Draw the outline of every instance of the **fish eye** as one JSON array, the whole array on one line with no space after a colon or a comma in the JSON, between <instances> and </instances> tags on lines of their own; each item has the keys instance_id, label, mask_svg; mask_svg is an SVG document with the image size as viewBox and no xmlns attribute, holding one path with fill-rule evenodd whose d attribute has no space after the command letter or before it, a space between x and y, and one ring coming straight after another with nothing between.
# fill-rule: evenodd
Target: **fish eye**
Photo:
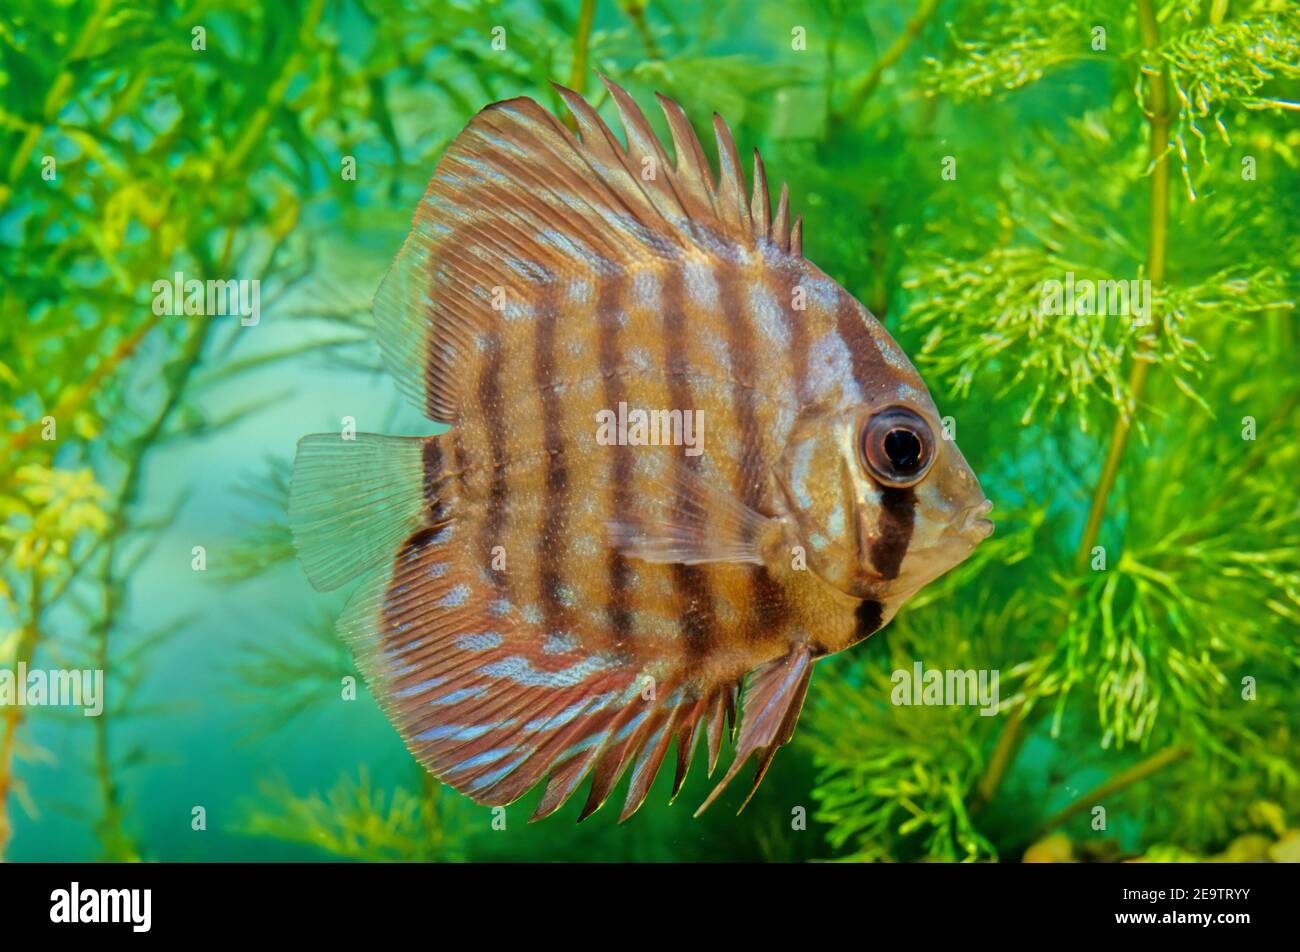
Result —
<instances>
[{"instance_id":1,"label":"fish eye","mask_svg":"<svg viewBox=\"0 0 1300 952\"><path fill-rule=\"evenodd\" d=\"M934 457L933 437L929 426L920 415L904 407L889 407L875 414L866 421L862 431L861 446L863 461L873 476L884 485L896 488L905 488L915 485L926 475Z\"/></svg>"}]
</instances>

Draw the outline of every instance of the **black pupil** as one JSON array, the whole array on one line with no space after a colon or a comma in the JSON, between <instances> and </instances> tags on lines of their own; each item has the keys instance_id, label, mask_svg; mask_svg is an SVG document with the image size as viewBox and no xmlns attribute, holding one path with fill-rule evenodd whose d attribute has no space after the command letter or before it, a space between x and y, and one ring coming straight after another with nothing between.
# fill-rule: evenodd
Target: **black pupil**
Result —
<instances>
[{"instance_id":1,"label":"black pupil","mask_svg":"<svg viewBox=\"0 0 1300 952\"><path fill-rule=\"evenodd\" d=\"M921 461L922 445L916 434L907 429L892 429L885 436L883 446L886 455L898 472L907 473L917 469Z\"/></svg>"}]
</instances>

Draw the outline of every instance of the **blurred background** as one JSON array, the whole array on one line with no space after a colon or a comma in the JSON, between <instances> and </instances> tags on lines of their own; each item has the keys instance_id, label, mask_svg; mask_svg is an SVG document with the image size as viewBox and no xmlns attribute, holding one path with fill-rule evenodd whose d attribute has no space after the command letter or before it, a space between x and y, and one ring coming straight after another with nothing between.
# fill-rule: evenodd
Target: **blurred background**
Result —
<instances>
[{"instance_id":1,"label":"blurred background","mask_svg":"<svg viewBox=\"0 0 1300 952\"><path fill-rule=\"evenodd\" d=\"M1300 259L1300 17L1293 0L944 0L683 2L658 0L159 2L5 0L0 30L0 668L103 668L108 682L103 716L49 707L0 706L0 856L12 860L1075 860L1300 859L1300 463L1296 315ZM370 338L369 303L443 150L480 107L523 94L559 110L550 79L583 91L614 122L597 70L627 87L663 134L653 91L678 99L700 130L717 110L805 216L804 253L865 303L914 358L996 508L997 534L958 570L923 591L882 634L818 667L800 728L746 811L689 816L710 787L698 765L677 805L667 806L668 772L630 823L608 810L575 827L581 796L543 824L526 825L536 793L496 816L424 777L364 690L344 696L353 661L331 632L344 595L313 593L293 559L282 512L295 440L353 417L359 430L419 434L435 431L400 399ZM999 671L1002 708L894 706L891 673L914 665ZM261 280L260 321L153 313L153 283L186 276ZM1045 312L1040 289L1065 277L1151 281L1151 319Z\"/></svg>"}]
</instances>

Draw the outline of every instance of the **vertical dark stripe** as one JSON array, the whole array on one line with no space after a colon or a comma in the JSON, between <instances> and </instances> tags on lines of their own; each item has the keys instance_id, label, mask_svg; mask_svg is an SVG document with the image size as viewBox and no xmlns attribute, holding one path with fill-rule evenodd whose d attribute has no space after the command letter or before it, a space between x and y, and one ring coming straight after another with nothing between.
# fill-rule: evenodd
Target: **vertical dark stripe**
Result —
<instances>
[{"instance_id":1,"label":"vertical dark stripe","mask_svg":"<svg viewBox=\"0 0 1300 952\"><path fill-rule=\"evenodd\" d=\"M672 409L684 410L691 408L690 367L687 354L688 338L682 262L674 261L665 269L662 293L664 343L666 356L666 372ZM709 651L713 644L716 619L708 582L707 570L700 566L675 563L670 568L679 608L678 613L685 644L688 661L697 661ZM684 457L688 466L698 470L701 457ZM687 490L679 485L677 494L680 506Z\"/></svg>"},{"instance_id":2,"label":"vertical dark stripe","mask_svg":"<svg viewBox=\"0 0 1300 952\"><path fill-rule=\"evenodd\" d=\"M736 484L732 488L737 497L749 507L756 508L761 504L760 477L764 470L762 437L756 419L756 377L754 353L754 332L750 300L737 269L732 263L720 261L715 269L719 302L730 367L732 417L740 441L740 458L737 462Z\"/></svg>"},{"instance_id":3,"label":"vertical dark stripe","mask_svg":"<svg viewBox=\"0 0 1300 952\"><path fill-rule=\"evenodd\" d=\"M737 468L737 481L733 489L740 500L751 509L759 510L763 504L764 480L768 471L765 433L758 423L756 406L759 384L754 350L755 334L751 295L737 267L729 262L719 262L717 269L718 294L730 365L732 414L740 440L741 450ZM783 591L766 567L759 566L748 572L750 585L748 623L744 634L747 640L761 639L783 624L787 609Z\"/></svg>"},{"instance_id":4,"label":"vertical dark stripe","mask_svg":"<svg viewBox=\"0 0 1300 952\"><path fill-rule=\"evenodd\" d=\"M506 587L505 572L491 571L492 548L499 544L505 526L508 489L506 474L506 452L501 388L501 377L503 362L503 345L500 327L497 321L491 319L484 330L484 359L478 387L480 417L486 433L488 445L490 482L487 511L478 542L484 569L493 579L498 589L504 591Z\"/></svg>"},{"instance_id":5,"label":"vertical dark stripe","mask_svg":"<svg viewBox=\"0 0 1300 952\"><path fill-rule=\"evenodd\" d=\"M445 517L445 506L440 494L440 486L443 476L443 453L437 437L429 437L424 440L422 449L423 469L423 486L429 521L433 523L441 522Z\"/></svg>"},{"instance_id":6,"label":"vertical dark stripe","mask_svg":"<svg viewBox=\"0 0 1300 952\"><path fill-rule=\"evenodd\" d=\"M880 629L883 615L883 606L877 601L868 599L861 602L855 611L855 631L853 643L859 642Z\"/></svg>"},{"instance_id":7,"label":"vertical dark stripe","mask_svg":"<svg viewBox=\"0 0 1300 952\"><path fill-rule=\"evenodd\" d=\"M540 397L543 446L545 453L545 498L543 528L537 540L536 559L540 599L547 632L565 628L566 613L560 599L567 542L565 537L569 485L560 394L555 389L555 346L559 315L552 291L549 287L538 302L535 333L533 378Z\"/></svg>"},{"instance_id":8,"label":"vertical dark stripe","mask_svg":"<svg viewBox=\"0 0 1300 952\"><path fill-rule=\"evenodd\" d=\"M621 376L620 319L623 313L622 297L624 280L620 273L619 277L607 276L603 278L597 300L596 317L598 337L598 362L604 385L605 407L616 413L625 396ZM632 631L632 616L630 595L631 566L623 554L611 548L608 555L606 568L608 583L606 610L607 621L615 645L624 643ZM605 448L610 452L610 512L614 519L631 519L633 509L630 489L633 473L632 459L629 448L617 445Z\"/></svg>"},{"instance_id":9,"label":"vertical dark stripe","mask_svg":"<svg viewBox=\"0 0 1300 952\"><path fill-rule=\"evenodd\" d=\"M445 526L427 526L416 530L403 541L393 561L391 576L386 589L384 603L380 611L380 643L387 650L396 650L420 635L424 626L415 623L426 608L411 598L409 592L412 586L422 583L429 560L426 556L427 550L441 546L444 536ZM410 681L418 681L424 676L414 671ZM389 686L395 691L405 680L398 680Z\"/></svg>"},{"instance_id":10,"label":"vertical dark stripe","mask_svg":"<svg viewBox=\"0 0 1300 952\"><path fill-rule=\"evenodd\" d=\"M866 398L880 390L884 383L883 374L884 368L879 349L869 329L865 310L846 292L839 290L835 313L836 331L848 350L852 375L862 396Z\"/></svg>"},{"instance_id":11,"label":"vertical dark stripe","mask_svg":"<svg viewBox=\"0 0 1300 952\"><path fill-rule=\"evenodd\" d=\"M458 498L464 501L469 495L469 487L467 482L468 464L467 454L462 439L462 430L460 426L454 426L450 432L450 436L452 440L453 455L458 492Z\"/></svg>"},{"instance_id":12,"label":"vertical dark stripe","mask_svg":"<svg viewBox=\"0 0 1300 952\"><path fill-rule=\"evenodd\" d=\"M762 640L771 637L778 632L788 619L789 608L784 589L766 566L751 566L750 578L751 588L751 619L745 634L748 640Z\"/></svg>"},{"instance_id":13,"label":"vertical dark stripe","mask_svg":"<svg viewBox=\"0 0 1300 952\"><path fill-rule=\"evenodd\" d=\"M426 318L429 330L424 340L425 352L423 379L425 414L429 419L452 425L460 416L462 396L458 364L470 358L457 345L455 335L448 330L459 325L490 325L500 318L476 296L465 293L464 285L479 283L481 287L492 287L498 281L485 270L484 263L469 256L465 250L484 244L490 233L471 218L457 225L430 250L426 264L427 294L432 300ZM430 184L431 192L438 180L436 176Z\"/></svg>"},{"instance_id":14,"label":"vertical dark stripe","mask_svg":"<svg viewBox=\"0 0 1300 952\"><path fill-rule=\"evenodd\" d=\"M916 498L913 490L888 487L882 487L881 494L880 519L877 529L877 536L869 548L869 558L881 578L888 580L897 578L904 557L908 549L913 534Z\"/></svg>"}]
</instances>

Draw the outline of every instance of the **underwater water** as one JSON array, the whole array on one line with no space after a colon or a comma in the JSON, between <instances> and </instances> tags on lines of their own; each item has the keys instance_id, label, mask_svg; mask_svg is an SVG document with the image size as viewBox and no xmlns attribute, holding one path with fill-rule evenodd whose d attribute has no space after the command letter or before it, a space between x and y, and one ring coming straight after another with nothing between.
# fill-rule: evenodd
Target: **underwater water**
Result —
<instances>
[{"instance_id":1,"label":"underwater water","mask_svg":"<svg viewBox=\"0 0 1300 952\"><path fill-rule=\"evenodd\" d=\"M0 704L0 856L7 860L208 860L647 861L1300 859L1300 510L1296 302L1300 279L1300 13L1287 2L817 2L219 3L165 7L10 0L0 16L0 670L103 671L105 710L94 718L71 706ZM667 768L627 823L611 805L577 825L586 787L551 818L529 825L540 789L501 810L479 805L431 779L405 750L332 628L348 592L314 592L293 554L286 513L288 471L300 436L345 428L418 437L444 431L405 400L381 365L369 306L443 152L483 105L525 95L563 116L551 79L579 89L622 135L597 71L624 85L667 141L654 91L681 102L717 170L710 115L726 118L743 160L760 148L774 195L784 181L803 220L803 254L874 313L915 365L994 507L995 534L958 567L924 588L871 640L818 663L798 728L742 814L736 788L697 820L690 816L713 788L699 756L676 802ZM257 315L158 313L158 293L178 273L261 282ZM958 703L925 680L927 672L967 672L986 692Z\"/></svg>"}]
</instances>

